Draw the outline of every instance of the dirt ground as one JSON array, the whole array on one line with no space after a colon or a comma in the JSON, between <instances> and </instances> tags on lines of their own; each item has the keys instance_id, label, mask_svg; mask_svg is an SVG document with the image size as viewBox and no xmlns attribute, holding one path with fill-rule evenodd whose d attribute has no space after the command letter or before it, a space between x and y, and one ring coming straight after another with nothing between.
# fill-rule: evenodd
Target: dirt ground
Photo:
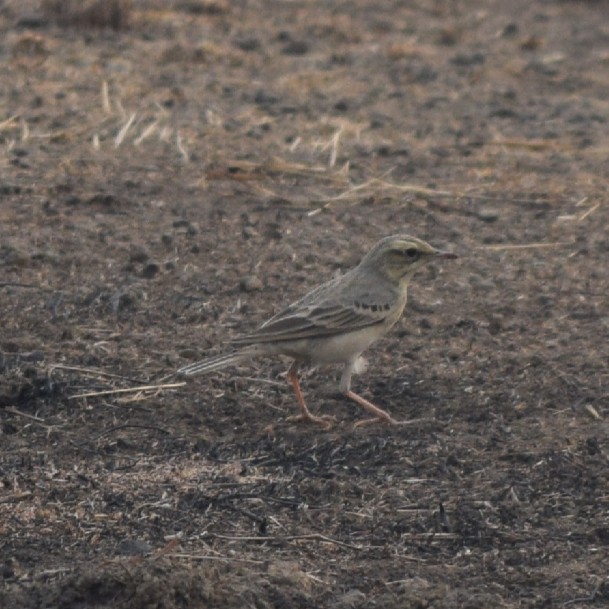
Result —
<instances>
[{"instance_id":1,"label":"dirt ground","mask_svg":"<svg viewBox=\"0 0 609 609\"><path fill-rule=\"evenodd\" d=\"M0 565L0 606L8 608L481 608L609 607L608 344L609 3L515 0L302 2L205 0L111 2L112 14L78 13L78 6L8 0L0 4ZM339 423L328 430L286 422L296 408L281 359L256 362L186 382L172 375L177 368L223 348L223 342L254 327L316 284L355 264L378 238L403 231L459 253L460 258L421 271L411 287L406 315L389 336L368 351L369 370L354 380L354 389L410 425L353 427L362 410L338 394L337 369L305 373L303 388L313 412L334 415Z\"/></svg>"}]
</instances>

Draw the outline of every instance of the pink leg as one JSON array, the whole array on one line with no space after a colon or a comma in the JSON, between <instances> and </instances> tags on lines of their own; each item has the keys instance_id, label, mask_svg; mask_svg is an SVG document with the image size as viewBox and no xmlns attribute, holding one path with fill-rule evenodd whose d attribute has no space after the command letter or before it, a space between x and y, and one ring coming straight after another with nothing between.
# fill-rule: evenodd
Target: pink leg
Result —
<instances>
[{"instance_id":1,"label":"pink leg","mask_svg":"<svg viewBox=\"0 0 609 609\"><path fill-rule=\"evenodd\" d=\"M366 425L382 422L392 425L399 425L400 422L391 417L388 413L362 397L350 390L347 390L344 395L353 400L364 408L369 412L373 414L375 418L362 420L355 423L354 428Z\"/></svg>"},{"instance_id":2,"label":"pink leg","mask_svg":"<svg viewBox=\"0 0 609 609\"><path fill-rule=\"evenodd\" d=\"M300 386L299 380L297 374L297 365L295 361L287 372L287 377L294 391L302 414L289 417L288 421L299 421L320 424L327 428L331 426L331 424L336 420L332 417L325 415L321 417L312 414L306 405Z\"/></svg>"}]
</instances>

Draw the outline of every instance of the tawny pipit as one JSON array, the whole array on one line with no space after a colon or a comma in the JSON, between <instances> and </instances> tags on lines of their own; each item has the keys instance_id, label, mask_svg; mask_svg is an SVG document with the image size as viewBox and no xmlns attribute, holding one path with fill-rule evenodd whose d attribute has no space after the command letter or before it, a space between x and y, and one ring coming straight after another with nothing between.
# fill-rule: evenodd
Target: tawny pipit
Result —
<instances>
[{"instance_id":1,"label":"tawny pipit","mask_svg":"<svg viewBox=\"0 0 609 609\"><path fill-rule=\"evenodd\" d=\"M388 332L401 316L407 300L407 286L415 271L427 262L436 259L457 258L455 254L436 249L422 240L406 235L398 234L381 239L357 266L343 275L322 284L260 326L256 331L231 341L238 349L230 353L208 358L181 368L177 373L187 376L214 371L257 356L284 355L294 358L286 376L294 389L301 413L292 419L325 424L330 417L319 417L312 414L306 406L297 375L299 365L340 364L344 366L340 382L340 391L373 414L374 418L360 421L357 425L380 421L394 425L399 423L386 412L352 391L350 387L352 374L357 371L361 353L369 346Z\"/></svg>"}]
</instances>

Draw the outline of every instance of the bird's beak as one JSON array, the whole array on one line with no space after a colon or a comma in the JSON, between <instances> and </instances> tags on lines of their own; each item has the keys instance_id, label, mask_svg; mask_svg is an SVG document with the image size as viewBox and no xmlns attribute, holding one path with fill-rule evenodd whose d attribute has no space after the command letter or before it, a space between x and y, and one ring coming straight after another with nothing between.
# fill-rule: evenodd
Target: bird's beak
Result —
<instances>
[{"instance_id":1,"label":"bird's beak","mask_svg":"<svg viewBox=\"0 0 609 609\"><path fill-rule=\"evenodd\" d=\"M439 258L446 259L457 259L458 255L452 252L445 251L441 250L436 250L435 254L434 255Z\"/></svg>"}]
</instances>

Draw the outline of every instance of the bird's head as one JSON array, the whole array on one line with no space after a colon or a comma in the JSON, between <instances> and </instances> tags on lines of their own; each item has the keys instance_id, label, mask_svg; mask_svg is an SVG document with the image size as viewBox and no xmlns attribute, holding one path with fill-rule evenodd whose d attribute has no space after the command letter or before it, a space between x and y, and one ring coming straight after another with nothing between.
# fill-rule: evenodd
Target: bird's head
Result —
<instances>
[{"instance_id":1,"label":"bird's head","mask_svg":"<svg viewBox=\"0 0 609 609\"><path fill-rule=\"evenodd\" d=\"M405 285L419 268L430 261L440 259L450 259L457 258L457 254L437 249L422 240L408 235L399 234L387 237L378 242L359 264L362 266L366 266L383 275L393 282Z\"/></svg>"}]
</instances>

